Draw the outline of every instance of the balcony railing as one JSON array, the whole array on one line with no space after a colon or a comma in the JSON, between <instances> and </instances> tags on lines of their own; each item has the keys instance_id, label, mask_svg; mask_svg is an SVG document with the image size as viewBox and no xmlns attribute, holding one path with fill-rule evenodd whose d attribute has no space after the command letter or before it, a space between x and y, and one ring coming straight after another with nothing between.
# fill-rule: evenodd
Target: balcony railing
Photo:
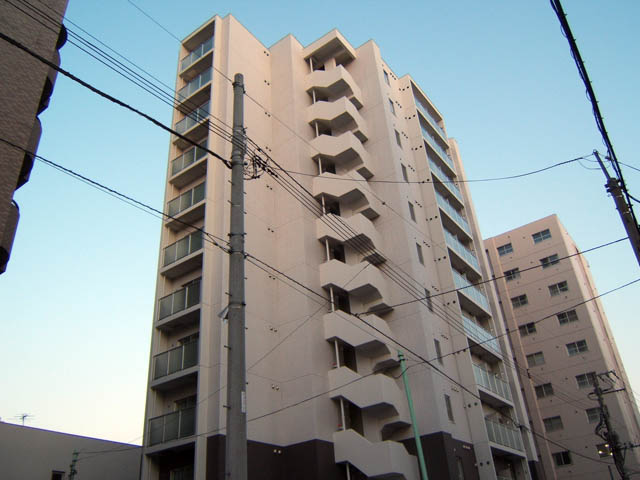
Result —
<instances>
[{"instance_id":1,"label":"balcony railing","mask_svg":"<svg viewBox=\"0 0 640 480\"><path fill-rule=\"evenodd\" d=\"M176 215L205 199L205 183L203 183L198 185L182 194L169 202L168 203L168 215L172 217L176 216Z\"/></svg>"},{"instance_id":2,"label":"balcony railing","mask_svg":"<svg viewBox=\"0 0 640 480\"><path fill-rule=\"evenodd\" d=\"M200 302L200 279L198 279L181 289L171 294L160 299L159 304L159 319L161 320L172 315L196 305Z\"/></svg>"},{"instance_id":3,"label":"balcony railing","mask_svg":"<svg viewBox=\"0 0 640 480\"><path fill-rule=\"evenodd\" d=\"M523 450L521 434L519 430L513 427L501 424L485 417L485 421L488 434L489 440L497 444L505 446L513 449L522 451Z\"/></svg>"},{"instance_id":4,"label":"balcony railing","mask_svg":"<svg viewBox=\"0 0 640 480\"><path fill-rule=\"evenodd\" d=\"M416 98L415 102L417 107L424 116L429 123L441 134L444 139L448 138L447 137L443 129L438 125L436 121L428 110Z\"/></svg>"},{"instance_id":5,"label":"balcony railing","mask_svg":"<svg viewBox=\"0 0 640 480\"><path fill-rule=\"evenodd\" d=\"M200 58L210 51L213 47L213 36L205 41L197 47L181 60L181 72L187 68Z\"/></svg>"},{"instance_id":6,"label":"balcony railing","mask_svg":"<svg viewBox=\"0 0 640 480\"><path fill-rule=\"evenodd\" d=\"M182 171L194 163L198 161L207 155L207 151L205 150L207 147L207 142L206 140L200 144L200 146L192 148L187 151L183 154L171 161L171 176L175 175Z\"/></svg>"},{"instance_id":7,"label":"balcony railing","mask_svg":"<svg viewBox=\"0 0 640 480\"><path fill-rule=\"evenodd\" d=\"M202 232L198 231L184 237L176 242L168 246L164 249L163 262L163 267L175 262L201 249L203 244Z\"/></svg>"},{"instance_id":8,"label":"balcony railing","mask_svg":"<svg viewBox=\"0 0 640 480\"><path fill-rule=\"evenodd\" d=\"M512 400L509 384L505 381L496 375L473 363L473 369L477 384L508 400Z\"/></svg>"},{"instance_id":9,"label":"balcony railing","mask_svg":"<svg viewBox=\"0 0 640 480\"><path fill-rule=\"evenodd\" d=\"M467 221L448 201L448 200L437 191L435 193L437 202L439 206L469 234L470 234L470 229L469 225Z\"/></svg>"},{"instance_id":10,"label":"balcony railing","mask_svg":"<svg viewBox=\"0 0 640 480\"><path fill-rule=\"evenodd\" d=\"M497 338L491 333L464 315L462 315L464 327L467 334L473 338L475 342L495 351L496 353L500 354L500 347Z\"/></svg>"},{"instance_id":11,"label":"balcony railing","mask_svg":"<svg viewBox=\"0 0 640 480\"><path fill-rule=\"evenodd\" d=\"M209 68L201 73L188 83L182 88L177 92L177 98L178 102L183 102L194 93L211 81L212 75L212 68Z\"/></svg>"},{"instance_id":12,"label":"balcony railing","mask_svg":"<svg viewBox=\"0 0 640 480\"><path fill-rule=\"evenodd\" d=\"M195 406L153 418L149 420L149 446L151 446L194 435L195 431Z\"/></svg>"},{"instance_id":13,"label":"balcony railing","mask_svg":"<svg viewBox=\"0 0 640 480\"><path fill-rule=\"evenodd\" d=\"M176 123L174 129L180 134L182 134L198 124L209 117L209 102L206 102L196 109L189 113L181 120Z\"/></svg>"},{"instance_id":14,"label":"balcony railing","mask_svg":"<svg viewBox=\"0 0 640 480\"><path fill-rule=\"evenodd\" d=\"M445 228L444 230L445 238L447 245L451 247L454 251L464 259L477 270L480 271L479 263L474 253L470 250L464 245L452 234Z\"/></svg>"},{"instance_id":15,"label":"balcony railing","mask_svg":"<svg viewBox=\"0 0 640 480\"><path fill-rule=\"evenodd\" d=\"M180 371L191 367L197 365L198 361L198 341L193 341L154 356L154 380Z\"/></svg>"},{"instance_id":16,"label":"balcony railing","mask_svg":"<svg viewBox=\"0 0 640 480\"><path fill-rule=\"evenodd\" d=\"M423 137L427 142L436 152L447 165L449 165L452 170L455 171L455 168L451 159L445 151L437 142L432 136L430 132L427 131L425 127L421 125L421 129L423 134Z\"/></svg>"},{"instance_id":17,"label":"balcony railing","mask_svg":"<svg viewBox=\"0 0 640 480\"><path fill-rule=\"evenodd\" d=\"M484 294L478 287L474 286L463 276L453 269L452 271L455 285L457 289L461 289L462 293L469 297L482 307L487 311L490 311L488 302Z\"/></svg>"},{"instance_id":18,"label":"balcony railing","mask_svg":"<svg viewBox=\"0 0 640 480\"><path fill-rule=\"evenodd\" d=\"M429 157L429 161L430 167L432 172L434 172L442 184L461 202L463 202L462 195L459 188L447 174Z\"/></svg>"}]
</instances>

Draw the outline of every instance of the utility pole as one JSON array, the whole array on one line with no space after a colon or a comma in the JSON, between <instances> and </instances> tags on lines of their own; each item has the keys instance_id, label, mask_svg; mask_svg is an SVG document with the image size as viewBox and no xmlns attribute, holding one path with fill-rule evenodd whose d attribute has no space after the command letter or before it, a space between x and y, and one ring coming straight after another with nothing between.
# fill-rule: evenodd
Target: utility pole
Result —
<instances>
[{"instance_id":1,"label":"utility pole","mask_svg":"<svg viewBox=\"0 0 640 480\"><path fill-rule=\"evenodd\" d=\"M229 280L227 381L226 451L225 456L225 478L233 480L247 480L247 444L245 330L244 239L244 170L245 136L243 121L244 82L242 74L236 74L233 83L233 132L231 166L231 196L230 219Z\"/></svg>"},{"instance_id":2,"label":"utility pole","mask_svg":"<svg viewBox=\"0 0 640 480\"><path fill-rule=\"evenodd\" d=\"M69 480L74 480L75 476L77 473L77 471L75 467L77 462L79 453L78 452L74 450L73 454L72 455L72 461L70 465Z\"/></svg>"},{"instance_id":3,"label":"utility pole","mask_svg":"<svg viewBox=\"0 0 640 480\"><path fill-rule=\"evenodd\" d=\"M604 376L608 377L609 372L595 374L593 378L594 384L594 390L593 392L596 396L599 405L600 415L600 421L596 427L595 433L607 442L612 453L615 466L619 473L622 480L629 480L630 478L624 469L625 455L625 449L621 446L617 432L612 427L608 409L604 403L604 394L615 392L610 389L604 390L600 387L599 377Z\"/></svg>"},{"instance_id":4,"label":"utility pole","mask_svg":"<svg viewBox=\"0 0 640 480\"><path fill-rule=\"evenodd\" d=\"M609 174L606 167L601 159L598 150L592 151L604 173L607 180L605 187L607 191L613 197L616 208L618 211L638 262L640 265L640 231L638 226L635 222L629 205L624 197L622 188L618 178L612 178Z\"/></svg>"}]
</instances>

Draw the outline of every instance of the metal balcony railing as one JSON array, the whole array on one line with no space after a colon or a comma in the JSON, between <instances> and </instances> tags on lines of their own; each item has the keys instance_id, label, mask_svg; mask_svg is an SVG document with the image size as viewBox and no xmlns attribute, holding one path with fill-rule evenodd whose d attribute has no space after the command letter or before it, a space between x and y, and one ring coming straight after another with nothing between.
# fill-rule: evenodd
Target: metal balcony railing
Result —
<instances>
[{"instance_id":1,"label":"metal balcony railing","mask_svg":"<svg viewBox=\"0 0 640 480\"><path fill-rule=\"evenodd\" d=\"M452 170L455 171L455 166L454 168L453 162L449 156L445 151L437 142L432 136L430 132L427 131L425 127L421 125L421 129L423 134L423 137L428 144L433 148L442 160L448 165L449 165Z\"/></svg>"},{"instance_id":2,"label":"metal balcony railing","mask_svg":"<svg viewBox=\"0 0 640 480\"><path fill-rule=\"evenodd\" d=\"M180 371L195 366L198 362L198 341L196 340L171 349L154 357L154 380Z\"/></svg>"},{"instance_id":3,"label":"metal balcony railing","mask_svg":"<svg viewBox=\"0 0 640 480\"><path fill-rule=\"evenodd\" d=\"M213 47L213 37L206 40L187 55L181 60L180 66L180 70L183 71L191 65L200 58L210 51Z\"/></svg>"},{"instance_id":4,"label":"metal balcony railing","mask_svg":"<svg viewBox=\"0 0 640 480\"><path fill-rule=\"evenodd\" d=\"M201 249L203 244L202 232L198 231L186 236L174 243L166 247L165 248L163 254L163 267L171 264Z\"/></svg>"},{"instance_id":5,"label":"metal balcony railing","mask_svg":"<svg viewBox=\"0 0 640 480\"><path fill-rule=\"evenodd\" d=\"M191 407L150 419L149 422L149 446L151 446L177 439L194 435L195 431L195 416L196 412L195 407Z\"/></svg>"},{"instance_id":6,"label":"metal balcony railing","mask_svg":"<svg viewBox=\"0 0 640 480\"><path fill-rule=\"evenodd\" d=\"M432 173L435 173L438 178L447 189L461 202L463 202L462 194L459 188L447 174L429 157L429 163Z\"/></svg>"},{"instance_id":7,"label":"metal balcony railing","mask_svg":"<svg viewBox=\"0 0 640 480\"><path fill-rule=\"evenodd\" d=\"M461 215L459 211L454 208L448 201L448 200L437 191L435 193L437 202L439 206L471 236L471 231L468 223L466 219Z\"/></svg>"},{"instance_id":8,"label":"metal balcony railing","mask_svg":"<svg viewBox=\"0 0 640 480\"><path fill-rule=\"evenodd\" d=\"M174 128L178 133L182 134L198 124L209 117L209 102L206 102L196 109L186 115L183 119L179 121L175 124Z\"/></svg>"},{"instance_id":9,"label":"metal balcony railing","mask_svg":"<svg viewBox=\"0 0 640 480\"><path fill-rule=\"evenodd\" d=\"M207 155L206 149L207 147L207 142L206 140L197 147L191 148L171 162L171 176L175 175L182 171L194 163L198 161Z\"/></svg>"},{"instance_id":10,"label":"metal balcony railing","mask_svg":"<svg viewBox=\"0 0 640 480\"><path fill-rule=\"evenodd\" d=\"M182 88L177 92L177 98L178 102L183 102L194 93L212 80L212 68L209 68L201 73L188 83Z\"/></svg>"},{"instance_id":11,"label":"metal balcony railing","mask_svg":"<svg viewBox=\"0 0 640 480\"><path fill-rule=\"evenodd\" d=\"M182 194L169 202L168 203L168 215L172 217L187 209L205 199L205 183L204 183L198 185Z\"/></svg>"},{"instance_id":12,"label":"metal balcony railing","mask_svg":"<svg viewBox=\"0 0 640 480\"><path fill-rule=\"evenodd\" d=\"M505 446L513 449L523 451L521 432L517 429L513 427L498 423L498 422L485 418L485 422L488 434L489 440L497 444Z\"/></svg>"},{"instance_id":13,"label":"metal balcony railing","mask_svg":"<svg viewBox=\"0 0 640 480\"><path fill-rule=\"evenodd\" d=\"M509 384L505 381L496 375L473 363L473 369L477 384L508 400L512 400Z\"/></svg>"},{"instance_id":14,"label":"metal balcony railing","mask_svg":"<svg viewBox=\"0 0 640 480\"><path fill-rule=\"evenodd\" d=\"M164 297L159 300L159 319L161 320L172 315L196 305L200 302L200 278L192 282L183 288L169 295Z\"/></svg>"},{"instance_id":15,"label":"metal balcony railing","mask_svg":"<svg viewBox=\"0 0 640 480\"><path fill-rule=\"evenodd\" d=\"M453 249L456 253L464 259L477 270L480 271L480 268L478 260L474 253L464 245L451 233L445 228L444 230L445 238L447 245Z\"/></svg>"},{"instance_id":16,"label":"metal balcony railing","mask_svg":"<svg viewBox=\"0 0 640 480\"><path fill-rule=\"evenodd\" d=\"M473 338L475 342L500 354L501 352L498 340L494 335L464 315L462 315L465 331L467 335Z\"/></svg>"},{"instance_id":17,"label":"metal balcony railing","mask_svg":"<svg viewBox=\"0 0 640 480\"><path fill-rule=\"evenodd\" d=\"M438 124L426 107L424 107L418 99L415 99L416 106L424 116L427 121L441 134L444 139L448 138L447 137L443 129Z\"/></svg>"},{"instance_id":18,"label":"metal balcony railing","mask_svg":"<svg viewBox=\"0 0 640 480\"><path fill-rule=\"evenodd\" d=\"M461 292L471 299L486 310L486 311L490 311L489 305L485 295L478 287L473 285L463 276L456 271L452 270L454 281L456 288L461 290Z\"/></svg>"}]
</instances>

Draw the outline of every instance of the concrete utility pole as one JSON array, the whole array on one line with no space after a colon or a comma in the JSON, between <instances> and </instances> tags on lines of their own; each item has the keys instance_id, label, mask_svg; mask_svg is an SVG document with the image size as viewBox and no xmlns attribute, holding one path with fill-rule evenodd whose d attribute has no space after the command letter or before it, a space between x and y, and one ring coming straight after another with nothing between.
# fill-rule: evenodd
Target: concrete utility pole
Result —
<instances>
[{"instance_id":1,"label":"concrete utility pole","mask_svg":"<svg viewBox=\"0 0 640 480\"><path fill-rule=\"evenodd\" d=\"M600 422L596 428L595 433L608 443L616 467L622 480L629 480L630 478L624 469L625 453L625 449L621 446L617 432L612 428L609 415L609 411L604 403L604 394L621 390L604 390L600 387L599 376L608 376L609 372L594 374L594 390L593 392L596 396L599 405L600 413ZM603 432L603 426L606 431Z\"/></svg>"},{"instance_id":2,"label":"concrete utility pole","mask_svg":"<svg viewBox=\"0 0 640 480\"><path fill-rule=\"evenodd\" d=\"M74 480L76 473L77 475L76 465L78 458L79 453L75 450L72 455L72 461L70 465L69 480Z\"/></svg>"},{"instance_id":3,"label":"concrete utility pole","mask_svg":"<svg viewBox=\"0 0 640 480\"><path fill-rule=\"evenodd\" d=\"M598 151L594 150L593 152L599 164L605 175L607 182L605 185L607 192L611 194L630 241L637 260L640 266L640 231L638 226L635 222L631 213L631 209L623 195L622 188L619 179L611 177L601 159Z\"/></svg>"},{"instance_id":4,"label":"concrete utility pole","mask_svg":"<svg viewBox=\"0 0 640 480\"><path fill-rule=\"evenodd\" d=\"M242 74L236 74L233 83L233 134L231 164L232 168L231 185L229 273L228 340L227 371L227 404L225 470L225 478L235 480L247 480L247 451L246 386L245 331L244 239L244 171L245 133L243 125L243 113L244 85Z\"/></svg>"}]
</instances>

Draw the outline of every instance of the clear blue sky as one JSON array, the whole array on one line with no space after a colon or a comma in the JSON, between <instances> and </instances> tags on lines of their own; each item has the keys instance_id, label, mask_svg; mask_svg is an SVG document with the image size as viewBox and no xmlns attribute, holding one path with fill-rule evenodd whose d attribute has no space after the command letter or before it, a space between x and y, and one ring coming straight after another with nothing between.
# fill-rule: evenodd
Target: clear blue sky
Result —
<instances>
[{"instance_id":1,"label":"clear blue sky","mask_svg":"<svg viewBox=\"0 0 640 480\"><path fill-rule=\"evenodd\" d=\"M3 311L0 356L0 417L7 422L23 411L34 415L28 425L123 441L141 442L160 227L159 220L37 162L29 182L16 193L22 215L8 271L0 277L0 302ZM335 27L356 47L372 37L396 75L411 74L443 113L449 134L458 140L468 178L486 178L524 172L589 153L595 148L604 150L565 39L548 2L411 1L396 5L381 1L259 2L139 0L138 4L181 39L213 15L232 13L268 47L290 32L305 46ZM168 134L59 75L50 107L41 117L44 133L37 153L161 209L167 160ZM625 236L623 228L603 187L603 174L586 161L583 167L576 163L520 180L470 185L483 236L488 237L556 212L582 250ZM638 97L640 45L637 31L640 3L635 1L564 0L564 6L596 90L605 121L620 160L638 168L640 102ZM67 17L170 86L174 85L179 43L124 0L70 0ZM61 50L62 67L169 124L171 108L130 84L69 43ZM635 285L602 299L631 380L640 394L640 324L634 316L640 285ZM600 293L640 277L640 271L628 244L618 244L587 255ZM640 195L640 173L627 168L624 173L632 194Z\"/></svg>"}]
</instances>

